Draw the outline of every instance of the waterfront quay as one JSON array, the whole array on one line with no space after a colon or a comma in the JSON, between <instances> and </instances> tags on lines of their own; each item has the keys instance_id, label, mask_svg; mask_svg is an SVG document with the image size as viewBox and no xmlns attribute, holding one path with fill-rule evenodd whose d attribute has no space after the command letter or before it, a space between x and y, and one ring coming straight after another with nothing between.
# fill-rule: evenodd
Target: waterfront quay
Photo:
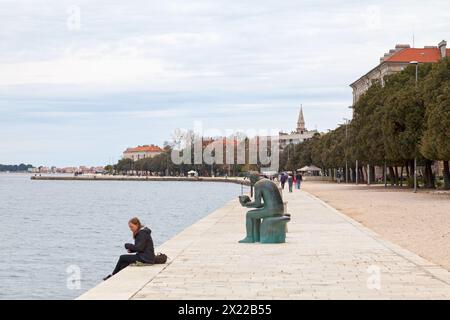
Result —
<instances>
[{"instance_id":1,"label":"waterfront quay","mask_svg":"<svg viewBox=\"0 0 450 320\"><path fill-rule=\"evenodd\" d=\"M239 178L233 177L234 178L216 177L185 177L163 176L134 176L112 175L80 175L76 176L62 175L35 175L30 177L33 180L44 180L71 181L138 181L161 182L167 181L178 182L182 181L197 182L216 182L231 183L243 185L248 186L250 185L250 181L243 178Z\"/></svg>"},{"instance_id":2,"label":"waterfront quay","mask_svg":"<svg viewBox=\"0 0 450 320\"><path fill-rule=\"evenodd\" d=\"M281 244L241 244L237 242L245 236L244 218L247 209L241 207L238 200L234 200L189 227L157 248L155 252L162 252L170 256L166 265L140 266L131 266L80 296L79 300L102 299L239 299L245 300L252 299L450 299L450 272L411 252L383 239L378 235L307 192L295 190L294 194L284 192L284 200L288 203L287 210L291 215L291 221L288 225L287 243Z\"/></svg>"}]
</instances>

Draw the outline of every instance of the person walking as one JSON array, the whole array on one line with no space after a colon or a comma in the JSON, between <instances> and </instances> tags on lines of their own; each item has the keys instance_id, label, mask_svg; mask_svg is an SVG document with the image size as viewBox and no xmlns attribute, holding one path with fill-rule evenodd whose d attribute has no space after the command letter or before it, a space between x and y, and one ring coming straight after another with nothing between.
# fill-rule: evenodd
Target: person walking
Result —
<instances>
[{"instance_id":1,"label":"person walking","mask_svg":"<svg viewBox=\"0 0 450 320\"><path fill-rule=\"evenodd\" d=\"M293 181L294 179L293 174L289 174L288 179L289 192L292 193L293 191Z\"/></svg>"},{"instance_id":2,"label":"person walking","mask_svg":"<svg viewBox=\"0 0 450 320\"><path fill-rule=\"evenodd\" d=\"M284 190L285 185L287 178L286 174L283 172L281 175L280 180L281 184L281 188Z\"/></svg>"},{"instance_id":3,"label":"person walking","mask_svg":"<svg viewBox=\"0 0 450 320\"><path fill-rule=\"evenodd\" d=\"M301 185L303 178L302 174L299 171L296 176L296 185L298 190L300 190L301 186Z\"/></svg>"}]
</instances>

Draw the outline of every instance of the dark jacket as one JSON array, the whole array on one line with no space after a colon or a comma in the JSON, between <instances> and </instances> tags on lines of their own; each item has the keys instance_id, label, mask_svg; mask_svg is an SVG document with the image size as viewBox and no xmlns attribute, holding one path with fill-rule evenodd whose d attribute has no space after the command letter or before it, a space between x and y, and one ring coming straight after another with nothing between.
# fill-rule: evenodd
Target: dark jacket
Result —
<instances>
[{"instance_id":1,"label":"dark jacket","mask_svg":"<svg viewBox=\"0 0 450 320\"><path fill-rule=\"evenodd\" d=\"M153 241L151 235L151 231L148 227L144 227L139 231L135 237L135 245L129 243L125 244L125 248L136 254L138 258L144 262L153 264L155 259L154 246Z\"/></svg>"}]
</instances>

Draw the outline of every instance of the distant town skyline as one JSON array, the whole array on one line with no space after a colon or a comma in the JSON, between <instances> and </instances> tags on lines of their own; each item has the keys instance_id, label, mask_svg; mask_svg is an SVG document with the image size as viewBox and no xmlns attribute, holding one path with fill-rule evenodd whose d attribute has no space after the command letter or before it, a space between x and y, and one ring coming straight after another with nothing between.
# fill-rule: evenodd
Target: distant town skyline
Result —
<instances>
[{"instance_id":1,"label":"distant town skyline","mask_svg":"<svg viewBox=\"0 0 450 320\"><path fill-rule=\"evenodd\" d=\"M135 1L131 4L117 1L43 1L8 0L2 2L2 19L0 31L0 164L30 163L36 166L101 166L118 160L127 147L150 144L162 146L176 128L192 128L195 121L201 121L210 129L243 129L247 127L290 131L295 129L300 105L303 109L308 128L326 132L351 117L352 91L349 85L378 64L380 56L399 43L413 45L413 34L416 47L435 45L444 39L450 40L449 2L434 0L420 3L402 0L397 2L379 1L367 4L352 0L339 3L332 1L232 1Z\"/></svg>"}]
</instances>

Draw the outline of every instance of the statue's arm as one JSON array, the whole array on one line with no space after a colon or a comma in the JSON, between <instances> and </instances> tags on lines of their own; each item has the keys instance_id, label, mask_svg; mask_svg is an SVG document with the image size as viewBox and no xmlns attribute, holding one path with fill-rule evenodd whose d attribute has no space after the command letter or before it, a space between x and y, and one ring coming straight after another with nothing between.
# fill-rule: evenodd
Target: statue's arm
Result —
<instances>
[{"instance_id":1,"label":"statue's arm","mask_svg":"<svg viewBox=\"0 0 450 320\"><path fill-rule=\"evenodd\" d=\"M261 192L259 188L257 190L255 187L255 199L253 202L249 202L245 204L245 207L252 208L262 208L263 206L262 201L261 203L262 197Z\"/></svg>"}]
</instances>

